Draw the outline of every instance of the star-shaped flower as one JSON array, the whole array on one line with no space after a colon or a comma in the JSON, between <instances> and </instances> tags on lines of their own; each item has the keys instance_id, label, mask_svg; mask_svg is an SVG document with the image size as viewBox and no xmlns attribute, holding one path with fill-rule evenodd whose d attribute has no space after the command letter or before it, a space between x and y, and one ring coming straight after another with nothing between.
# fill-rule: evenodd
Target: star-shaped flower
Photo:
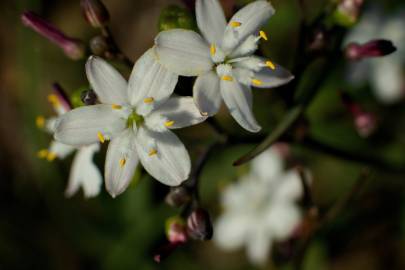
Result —
<instances>
[{"instance_id":1,"label":"star-shaped flower","mask_svg":"<svg viewBox=\"0 0 405 270\"><path fill-rule=\"evenodd\" d=\"M94 154L99 151L100 147L98 142L87 146L75 147L61 143L57 141L52 141L48 149L43 149L38 152L38 157L47 159L48 161L52 161L57 158L63 159L76 150L71 167L67 188L65 192L66 196L70 197L77 193L81 186L83 188L84 196L87 198L95 197L99 194L102 181L102 176L99 170L93 161ZM55 133L56 124L61 116L71 110L70 104L62 93L61 93L56 86L54 93L50 94L48 98L58 116L46 119L42 116L38 116L36 119L36 123L39 128L42 128L46 131L51 134Z\"/></svg>"},{"instance_id":2,"label":"star-shaped flower","mask_svg":"<svg viewBox=\"0 0 405 270\"><path fill-rule=\"evenodd\" d=\"M303 189L300 178L295 170L283 171L283 164L279 152L273 147L252 161L252 165L251 172L245 176L238 182L227 187L222 196L222 204L224 211L217 221L215 228L214 240L221 247L227 250L234 250L246 245L248 257L254 264L262 264L266 262L273 241L285 240L289 236L290 236L301 220L301 214L296 202L302 195Z\"/></svg>"},{"instance_id":3,"label":"star-shaped flower","mask_svg":"<svg viewBox=\"0 0 405 270\"><path fill-rule=\"evenodd\" d=\"M107 191L114 197L123 192L128 186L139 160L150 175L166 185L175 186L188 178L190 171L190 159L187 151L183 144L171 130L196 124L204 121L207 117L201 116L191 97L169 98L172 93L177 82L177 76L167 70L156 61L153 50L148 50L135 64L128 83L113 67L99 57L90 57L86 65L87 76L101 103L96 105L87 106L75 109L63 115L57 125L55 136L56 140L74 146L88 145L99 141L103 143L111 139L107 152L105 170L105 182Z\"/></svg>"},{"instance_id":4,"label":"star-shaped flower","mask_svg":"<svg viewBox=\"0 0 405 270\"><path fill-rule=\"evenodd\" d=\"M257 49L259 40L268 40L267 34L259 28L276 12L268 1L256 1L246 6L235 14L227 24L221 5L217 0L196 0L196 11L197 23L202 36L192 31L177 29L161 32L155 39L155 50L161 63L170 70L180 75L187 76L198 76L193 89L196 104L203 115L211 116L217 113L223 99L234 119L244 128L252 132L258 132L261 128L256 121L252 111L252 98L251 87L266 88L279 86L287 83L294 78L287 70L267 59L253 55Z\"/></svg>"}]
</instances>

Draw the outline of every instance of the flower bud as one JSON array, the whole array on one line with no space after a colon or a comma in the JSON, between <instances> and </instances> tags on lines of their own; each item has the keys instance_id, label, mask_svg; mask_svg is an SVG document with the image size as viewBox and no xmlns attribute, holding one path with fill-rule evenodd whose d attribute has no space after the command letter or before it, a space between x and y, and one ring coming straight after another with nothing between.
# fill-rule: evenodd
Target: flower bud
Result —
<instances>
[{"instance_id":1,"label":"flower bud","mask_svg":"<svg viewBox=\"0 0 405 270\"><path fill-rule=\"evenodd\" d=\"M80 4L83 12L83 14L86 20L91 26L95 28L99 28L103 27L107 23L108 23L110 17L107 9L103 3L99 0L81 0Z\"/></svg>"},{"instance_id":2,"label":"flower bud","mask_svg":"<svg viewBox=\"0 0 405 270\"><path fill-rule=\"evenodd\" d=\"M64 51L65 55L74 60L78 60L83 58L85 54L85 46L80 40L66 36L65 34L50 23L45 20L36 14L32 12L24 12L21 17L21 19L24 25L30 28L59 47Z\"/></svg>"},{"instance_id":3,"label":"flower bud","mask_svg":"<svg viewBox=\"0 0 405 270\"><path fill-rule=\"evenodd\" d=\"M52 84L52 94L56 96L57 99L59 104L63 107L65 111L69 111L72 109L72 105L70 100L68 96L60 84L55 82L55 83Z\"/></svg>"},{"instance_id":4,"label":"flower bud","mask_svg":"<svg viewBox=\"0 0 405 270\"><path fill-rule=\"evenodd\" d=\"M196 208L198 209L193 210L187 219L187 230L188 236L196 240L208 240L212 238L213 233L213 229L210 216L208 212L205 210L201 208Z\"/></svg>"},{"instance_id":5,"label":"flower bud","mask_svg":"<svg viewBox=\"0 0 405 270\"><path fill-rule=\"evenodd\" d=\"M109 51L110 47L107 40L104 36L99 35L92 38L89 43L92 54L99 56L103 56Z\"/></svg>"},{"instance_id":6,"label":"flower bud","mask_svg":"<svg viewBox=\"0 0 405 270\"><path fill-rule=\"evenodd\" d=\"M193 18L191 14L186 9L179 7L175 5L171 5L162 10L162 11L159 18L159 21L158 25L159 31L163 31L178 28L187 29L191 30L195 29L195 23Z\"/></svg>"},{"instance_id":7,"label":"flower bud","mask_svg":"<svg viewBox=\"0 0 405 270\"><path fill-rule=\"evenodd\" d=\"M344 50L346 58L350 60L360 60L364 58L373 57L380 57L388 55L396 51L396 47L394 45L391 41L382 39L372 40L364 44L352 43L348 44Z\"/></svg>"},{"instance_id":8,"label":"flower bud","mask_svg":"<svg viewBox=\"0 0 405 270\"><path fill-rule=\"evenodd\" d=\"M166 232L167 238L170 243L184 243L186 242L188 237L187 238L186 228L184 220L179 217L171 217L173 218L169 218L166 222Z\"/></svg>"},{"instance_id":9,"label":"flower bud","mask_svg":"<svg viewBox=\"0 0 405 270\"><path fill-rule=\"evenodd\" d=\"M333 15L334 21L339 25L346 27L350 27L354 25L357 21L360 14L361 9L363 5L363 0L340 0Z\"/></svg>"},{"instance_id":10,"label":"flower bud","mask_svg":"<svg viewBox=\"0 0 405 270\"><path fill-rule=\"evenodd\" d=\"M82 91L81 96L81 101L86 105L93 105L97 103L98 101L98 99L96 93L91 89L87 89L89 90Z\"/></svg>"},{"instance_id":11,"label":"flower bud","mask_svg":"<svg viewBox=\"0 0 405 270\"><path fill-rule=\"evenodd\" d=\"M351 114L353 118L354 125L359 136L364 137L364 138L370 136L376 129L378 125L377 117L372 112L368 112L364 110L361 106L353 101L350 96L344 93L341 93L341 97L344 104L346 108Z\"/></svg>"},{"instance_id":12,"label":"flower bud","mask_svg":"<svg viewBox=\"0 0 405 270\"><path fill-rule=\"evenodd\" d=\"M173 207L179 207L190 201L191 197L188 190L184 187L183 186L179 186L177 187L173 187L167 195L165 199L165 202L169 205Z\"/></svg>"}]
</instances>

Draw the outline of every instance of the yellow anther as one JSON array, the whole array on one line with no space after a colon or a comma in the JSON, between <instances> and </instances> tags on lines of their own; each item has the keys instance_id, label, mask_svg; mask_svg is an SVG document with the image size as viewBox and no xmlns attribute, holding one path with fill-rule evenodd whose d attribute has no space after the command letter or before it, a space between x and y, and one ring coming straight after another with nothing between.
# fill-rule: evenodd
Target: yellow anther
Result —
<instances>
[{"instance_id":1,"label":"yellow anther","mask_svg":"<svg viewBox=\"0 0 405 270\"><path fill-rule=\"evenodd\" d=\"M154 102L154 98L152 97L147 97L149 98L146 98L142 101L146 104L149 104Z\"/></svg>"},{"instance_id":2,"label":"yellow anther","mask_svg":"<svg viewBox=\"0 0 405 270\"><path fill-rule=\"evenodd\" d=\"M232 21L231 23L230 21L230 26L235 28L240 26L243 24L240 22L236 21Z\"/></svg>"},{"instance_id":3,"label":"yellow anther","mask_svg":"<svg viewBox=\"0 0 405 270\"><path fill-rule=\"evenodd\" d=\"M262 81L257 79L252 79L252 84L259 86L262 85Z\"/></svg>"},{"instance_id":4,"label":"yellow anther","mask_svg":"<svg viewBox=\"0 0 405 270\"><path fill-rule=\"evenodd\" d=\"M53 94L49 94L51 95L48 95L48 101L55 107L56 107L60 105L60 102L57 96L58 95Z\"/></svg>"},{"instance_id":5,"label":"yellow anther","mask_svg":"<svg viewBox=\"0 0 405 270\"><path fill-rule=\"evenodd\" d=\"M43 149L39 151L38 152L37 154L38 158L46 158L48 155L48 151L47 149Z\"/></svg>"},{"instance_id":6,"label":"yellow anther","mask_svg":"<svg viewBox=\"0 0 405 270\"><path fill-rule=\"evenodd\" d=\"M106 139L105 139L104 135L100 132L98 132L97 135L98 138L101 143L104 143Z\"/></svg>"},{"instance_id":7,"label":"yellow anther","mask_svg":"<svg viewBox=\"0 0 405 270\"><path fill-rule=\"evenodd\" d=\"M233 78L232 77L228 75L225 75L221 77L222 80L227 81L233 81Z\"/></svg>"},{"instance_id":8,"label":"yellow anther","mask_svg":"<svg viewBox=\"0 0 405 270\"><path fill-rule=\"evenodd\" d=\"M117 104L113 104L111 105L112 109L118 110L122 108L122 106Z\"/></svg>"},{"instance_id":9,"label":"yellow anther","mask_svg":"<svg viewBox=\"0 0 405 270\"><path fill-rule=\"evenodd\" d=\"M163 124L167 127L169 127L174 126L172 125L176 122L172 121L167 121Z\"/></svg>"},{"instance_id":10,"label":"yellow anther","mask_svg":"<svg viewBox=\"0 0 405 270\"><path fill-rule=\"evenodd\" d=\"M157 149L152 148L149 152L148 154L150 157L156 155L158 153Z\"/></svg>"},{"instance_id":11,"label":"yellow anther","mask_svg":"<svg viewBox=\"0 0 405 270\"><path fill-rule=\"evenodd\" d=\"M35 122L37 127L39 128L43 128L45 125L45 118L42 116L37 116Z\"/></svg>"},{"instance_id":12,"label":"yellow anther","mask_svg":"<svg viewBox=\"0 0 405 270\"><path fill-rule=\"evenodd\" d=\"M268 41L268 39L267 34L263 31L259 31L259 33L260 37L266 41Z\"/></svg>"},{"instance_id":13,"label":"yellow anther","mask_svg":"<svg viewBox=\"0 0 405 270\"><path fill-rule=\"evenodd\" d=\"M212 56L216 54L216 48L215 44L211 44L210 49L210 53Z\"/></svg>"},{"instance_id":14,"label":"yellow anther","mask_svg":"<svg viewBox=\"0 0 405 270\"><path fill-rule=\"evenodd\" d=\"M273 70L275 70L275 68L276 68L274 63L268 60L269 61L265 61L267 62L265 63L267 67L268 67Z\"/></svg>"},{"instance_id":15,"label":"yellow anther","mask_svg":"<svg viewBox=\"0 0 405 270\"><path fill-rule=\"evenodd\" d=\"M124 158L123 158L119 160L119 164L122 169L124 167L126 163L126 159Z\"/></svg>"},{"instance_id":16,"label":"yellow anther","mask_svg":"<svg viewBox=\"0 0 405 270\"><path fill-rule=\"evenodd\" d=\"M46 158L47 160L51 162L51 161L55 160L57 156L56 153L52 152L49 152Z\"/></svg>"}]
</instances>

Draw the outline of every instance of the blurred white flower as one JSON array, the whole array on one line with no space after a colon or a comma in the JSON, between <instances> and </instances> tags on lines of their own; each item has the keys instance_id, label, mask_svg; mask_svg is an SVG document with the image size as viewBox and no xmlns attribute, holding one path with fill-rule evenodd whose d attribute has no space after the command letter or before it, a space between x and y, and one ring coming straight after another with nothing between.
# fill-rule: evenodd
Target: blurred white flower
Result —
<instances>
[{"instance_id":1,"label":"blurred white flower","mask_svg":"<svg viewBox=\"0 0 405 270\"><path fill-rule=\"evenodd\" d=\"M284 171L282 158L276 148L273 147L268 150L252 161L252 165L250 173L242 178L237 182L227 187L223 194L222 199L223 213L217 221L215 228L214 239L217 244L224 249L229 250L237 249L246 246L248 258L253 264L261 264L265 263L269 255L273 241L277 241L284 240L290 236L298 225L301 219L301 213L296 201L303 195L303 189L300 177L297 171L293 170Z\"/></svg>"},{"instance_id":2,"label":"blurred white flower","mask_svg":"<svg viewBox=\"0 0 405 270\"><path fill-rule=\"evenodd\" d=\"M80 146L111 140L106 156L105 175L106 190L114 197L120 194L128 187L139 160L147 172L159 181L167 185L174 186L178 185L188 178L191 165L189 154L183 144L171 130L193 125L204 121L207 117L201 116L191 97L169 98L172 93L177 82L177 75L170 72L158 63L152 50L148 50L136 63L134 67L128 83L115 68L100 58L92 56L87 62L86 67L87 77L101 104L81 107L64 114L57 123L55 135L56 140L69 145Z\"/></svg>"},{"instance_id":3,"label":"blurred white flower","mask_svg":"<svg viewBox=\"0 0 405 270\"><path fill-rule=\"evenodd\" d=\"M99 170L93 161L94 154L99 151L100 147L98 143L93 144L77 148L56 141L52 141L48 149L43 149L38 152L39 157L52 161L57 158L63 159L76 150L76 153L73 159L67 187L65 192L66 196L70 197L77 193L81 186L83 189L84 195L87 199L98 195L100 191L102 182L102 176ZM38 127L43 128L50 134L54 134L56 124L62 115L71 110L70 106L63 97L57 91L47 97L58 116L47 119L41 116L36 117L36 123Z\"/></svg>"},{"instance_id":4,"label":"blurred white flower","mask_svg":"<svg viewBox=\"0 0 405 270\"><path fill-rule=\"evenodd\" d=\"M196 0L196 17L198 26L202 36L194 31L179 29L170 30L161 32L155 39L155 50L160 62L171 71L184 76L198 76L193 89L195 103L203 115L211 116L217 113L223 99L234 119L245 129L252 132L258 132L261 128L258 124L252 112L252 99L251 86L262 88L276 87L287 83L294 78L290 72L269 60L253 55L257 49L259 40L268 40L266 33L258 30L276 12L268 1L256 1L247 5L236 13L227 24L222 8L218 0Z\"/></svg>"},{"instance_id":5,"label":"blurred white flower","mask_svg":"<svg viewBox=\"0 0 405 270\"><path fill-rule=\"evenodd\" d=\"M405 79L404 75L405 53L405 33L404 29L405 21L405 10L402 10L393 15L381 14L381 9L376 8L367 11L362 17L358 24L348 35L345 40L344 46L352 42L365 43L374 39L384 39L392 41L397 48L396 52L390 55L379 58L370 58L359 61L350 65L347 75L349 81L359 86L363 84L367 81L370 82L377 98L382 102L388 104L396 102L403 98L405 94Z\"/></svg>"}]
</instances>

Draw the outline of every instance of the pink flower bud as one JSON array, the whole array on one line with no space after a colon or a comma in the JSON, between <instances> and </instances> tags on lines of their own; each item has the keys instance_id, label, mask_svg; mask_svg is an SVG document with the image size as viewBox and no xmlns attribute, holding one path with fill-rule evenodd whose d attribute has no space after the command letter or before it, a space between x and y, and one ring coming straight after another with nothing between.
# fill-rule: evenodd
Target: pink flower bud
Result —
<instances>
[{"instance_id":1,"label":"pink flower bud","mask_svg":"<svg viewBox=\"0 0 405 270\"><path fill-rule=\"evenodd\" d=\"M67 36L60 30L36 14L32 12L24 12L21 17L21 19L24 25L30 28L59 47L64 51L65 55L74 60L82 59L85 54L85 46L80 40L72 38Z\"/></svg>"},{"instance_id":2,"label":"pink flower bud","mask_svg":"<svg viewBox=\"0 0 405 270\"><path fill-rule=\"evenodd\" d=\"M173 218L169 218L166 222L166 234L169 242L172 243L183 243L187 242L188 238L187 236L185 223L183 219L179 217L171 217Z\"/></svg>"},{"instance_id":3,"label":"pink flower bud","mask_svg":"<svg viewBox=\"0 0 405 270\"><path fill-rule=\"evenodd\" d=\"M190 237L196 240L208 240L212 238L213 233L213 229L210 217L208 212L202 208L198 208L191 212L191 213L187 219L187 232Z\"/></svg>"},{"instance_id":4,"label":"pink flower bud","mask_svg":"<svg viewBox=\"0 0 405 270\"><path fill-rule=\"evenodd\" d=\"M364 44L352 43L348 44L345 50L345 54L347 59L352 60L360 60L364 58L375 57L380 57L388 55L396 51L396 48L391 41L382 39L377 40L372 40Z\"/></svg>"},{"instance_id":5,"label":"pink flower bud","mask_svg":"<svg viewBox=\"0 0 405 270\"><path fill-rule=\"evenodd\" d=\"M86 20L92 27L96 28L100 28L104 26L109 20L110 16L108 11L104 4L99 0L81 0L80 4L83 12L83 14Z\"/></svg>"}]
</instances>

